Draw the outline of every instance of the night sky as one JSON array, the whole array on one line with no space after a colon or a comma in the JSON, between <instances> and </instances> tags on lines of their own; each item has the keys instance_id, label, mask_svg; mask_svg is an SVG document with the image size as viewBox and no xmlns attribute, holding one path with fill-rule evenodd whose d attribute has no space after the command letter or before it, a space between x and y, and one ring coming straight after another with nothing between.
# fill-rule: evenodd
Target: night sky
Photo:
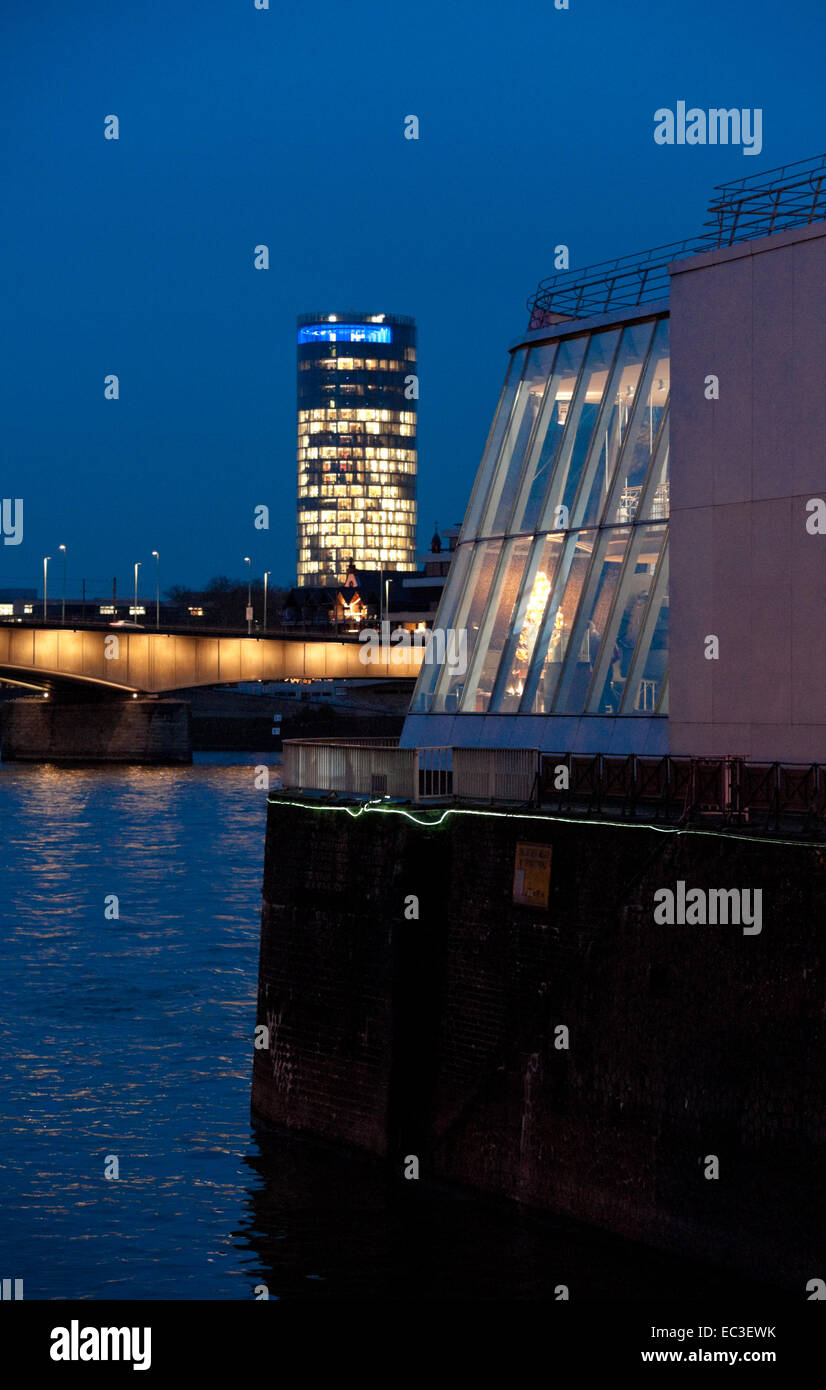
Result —
<instances>
[{"instance_id":1,"label":"night sky","mask_svg":"<svg viewBox=\"0 0 826 1390\"><path fill-rule=\"evenodd\" d=\"M0 548L0 587L42 584L42 556L68 545L69 591L129 591L133 563L161 551L163 587L243 574L245 554L277 584L295 581L295 318L299 312L348 308L413 315L419 330L419 540L462 517L503 377L507 348L527 325L526 299L553 268L553 247L565 242L575 267L699 233L712 185L822 152L826 146L823 111L824 0L696 0L692 5L614 0L497 4L487 0L286 4L275 0L262 12L249 0L41 0L25 7L5 3L0 28L2 87L3 444L0 495L25 499L24 543ZM654 111L683 99L690 105L763 108L763 153L749 158L738 147L662 147L654 143ZM253 530L253 507L270 505L270 532ZM270 271L253 269L253 247L270 246ZM120 401L104 400L106 374L120 376ZM104 117L119 116L120 140L104 140ZM403 139L407 114L420 117L420 140Z\"/></svg>"}]
</instances>

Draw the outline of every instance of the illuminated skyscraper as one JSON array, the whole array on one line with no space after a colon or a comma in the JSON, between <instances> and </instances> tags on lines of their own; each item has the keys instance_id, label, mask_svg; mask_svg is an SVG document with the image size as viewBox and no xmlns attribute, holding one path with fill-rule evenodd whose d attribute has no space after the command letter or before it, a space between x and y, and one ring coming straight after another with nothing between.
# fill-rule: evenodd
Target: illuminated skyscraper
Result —
<instances>
[{"instance_id":1,"label":"illuminated skyscraper","mask_svg":"<svg viewBox=\"0 0 826 1390\"><path fill-rule=\"evenodd\" d=\"M417 374L415 322L408 317L347 311L336 314L304 314L297 319L298 394L297 585L343 585L351 558L361 570L416 571Z\"/></svg>"}]
</instances>

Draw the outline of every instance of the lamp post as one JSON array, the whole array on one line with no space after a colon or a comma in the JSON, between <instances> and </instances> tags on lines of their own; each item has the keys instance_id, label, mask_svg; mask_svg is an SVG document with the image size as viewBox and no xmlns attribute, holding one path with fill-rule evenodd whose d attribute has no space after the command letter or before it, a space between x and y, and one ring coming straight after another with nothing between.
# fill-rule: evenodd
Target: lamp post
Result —
<instances>
[{"instance_id":1,"label":"lamp post","mask_svg":"<svg viewBox=\"0 0 826 1390\"><path fill-rule=\"evenodd\" d=\"M160 577L160 561L159 552L153 550L152 555L156 560L156 630L159 630L159 609Z\"/></svg>"},{"instance_id":2,"label":"lamp post","mask_svg":"<svg viewBox=\"0 0 826 1390\"><path fill-rule=\"evenodd\" d=\"M251 561L250 557L243 557L248 567L248 588L247 611L247 615L248 635L251 635L252 624L251 581Z\"/></svg>"},{"instance_id":3,"label":"lamp post","mask_svg":"<svg viewBox=\"0 0 826 1390\"><path fill-rule=\"evenodd\" d=\"M45 556L43 561L44 571L44 583L43 606L43 620L46 621L47 617L47 583L48 563L51 557L49 556Z\"/></svg>"},{"instance_id":4,"label":"lamp post","mask_svg":"<svg viewBox=\"0 0 826 1390\"><path fill-rule=\"evenodd\" d=\"M268 578L271 572L266 570L264 573L264 596L263 619L263 629L266 633L267 627L267 605L268 583Z\"/></svg>"},{"instance_id":5,"label":"lamp post","mask_svg":"<svg viewBox=\"0 0 826 1390\"><path fill-rule=\"evenodd\" d=\"M134 610L133 617L135 622L137 622L138 608L138 571L142 564L142 562L135 562L134 569Z\"/></svg>"},{"instance_id":6,"label":"lamp post","mask_svg":"<svg viewBox=\"0 0 826 1390\"><path fill-rule=\"evenodd\" d=\"M66 571L67 549L65 544L61 544L58 549L63 552L63 582L62 595L61 618L61 625L65 625L65 612L66 590Z\"/></svg>"}]
</instances>

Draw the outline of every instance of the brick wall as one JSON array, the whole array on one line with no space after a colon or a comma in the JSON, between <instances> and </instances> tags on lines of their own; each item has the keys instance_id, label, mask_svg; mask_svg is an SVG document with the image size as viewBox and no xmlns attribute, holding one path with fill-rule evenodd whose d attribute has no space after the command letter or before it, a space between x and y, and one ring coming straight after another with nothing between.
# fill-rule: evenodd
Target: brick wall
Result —
<instances>
[{"instance_id":1,"label":"brick wall","mask_svg":"<svg viewBox=\"0 0 826 1390\"><path fill-rule=\"evenodd\" d=\"M177 700L126 701L104 700L92 703L65 703L33 699L12 701L4 704L0 713L0 732L3 761L166 763L191 762L189 705Z\"/></svg>"},{"instance_id":2,"label":"brick wall","mask_svg":"<svg viewBox=\"0 0 826 1390\"><path fill-rule=\"evenodd\" d=\"M785 846L596 824L455 815L438 827L421 828L400 815L325 813L277 803L270 804L262 929L259 1019L272 1021L271 1051L256 1053L253 1104L258 1117L387 1155L397 1168L405 1154L417 1153L423 1172L601 1225L617 1233L747 1270L762 1279L801 1287L811 1277L824 1277L826 1110L823 1076L826 1035L825 851L805 844ZM746 937L739 926L659 926L653 921L653 892L682 879L691 887L746 887L763 891L763 930ZM517 841L550 843L554 852L548 909L513 906L512 882ZM419 921L404 920L406 894L420 896ZM704 1177L706 1155L719 1158L719 1180ZM559 1024L569 1029L569 1049L557 1047Z\"/></svg>"}]
</instances>

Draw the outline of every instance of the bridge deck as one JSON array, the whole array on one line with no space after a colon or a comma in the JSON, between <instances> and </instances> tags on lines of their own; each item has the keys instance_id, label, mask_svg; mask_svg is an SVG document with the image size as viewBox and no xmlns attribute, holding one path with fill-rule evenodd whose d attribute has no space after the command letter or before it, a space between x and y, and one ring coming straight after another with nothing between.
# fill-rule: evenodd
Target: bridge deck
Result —
<instances>
[{"instance_id":1,"label":"bridge deck","mask_svg":"<svg viewBox=\"0 0 826 1390\"><path fill-rule=\"evenodd\" d=\"M414 677L424 657L421 649L398 648L376 653L378 659L365 663L365 646L354 639L225 636L80 628L15 625L0 625L0 679L38 684L77 684L124 692L163 693L189 687L294 678L313 679L351 678L361 679Z\"/></svg>"}]
</instances>

